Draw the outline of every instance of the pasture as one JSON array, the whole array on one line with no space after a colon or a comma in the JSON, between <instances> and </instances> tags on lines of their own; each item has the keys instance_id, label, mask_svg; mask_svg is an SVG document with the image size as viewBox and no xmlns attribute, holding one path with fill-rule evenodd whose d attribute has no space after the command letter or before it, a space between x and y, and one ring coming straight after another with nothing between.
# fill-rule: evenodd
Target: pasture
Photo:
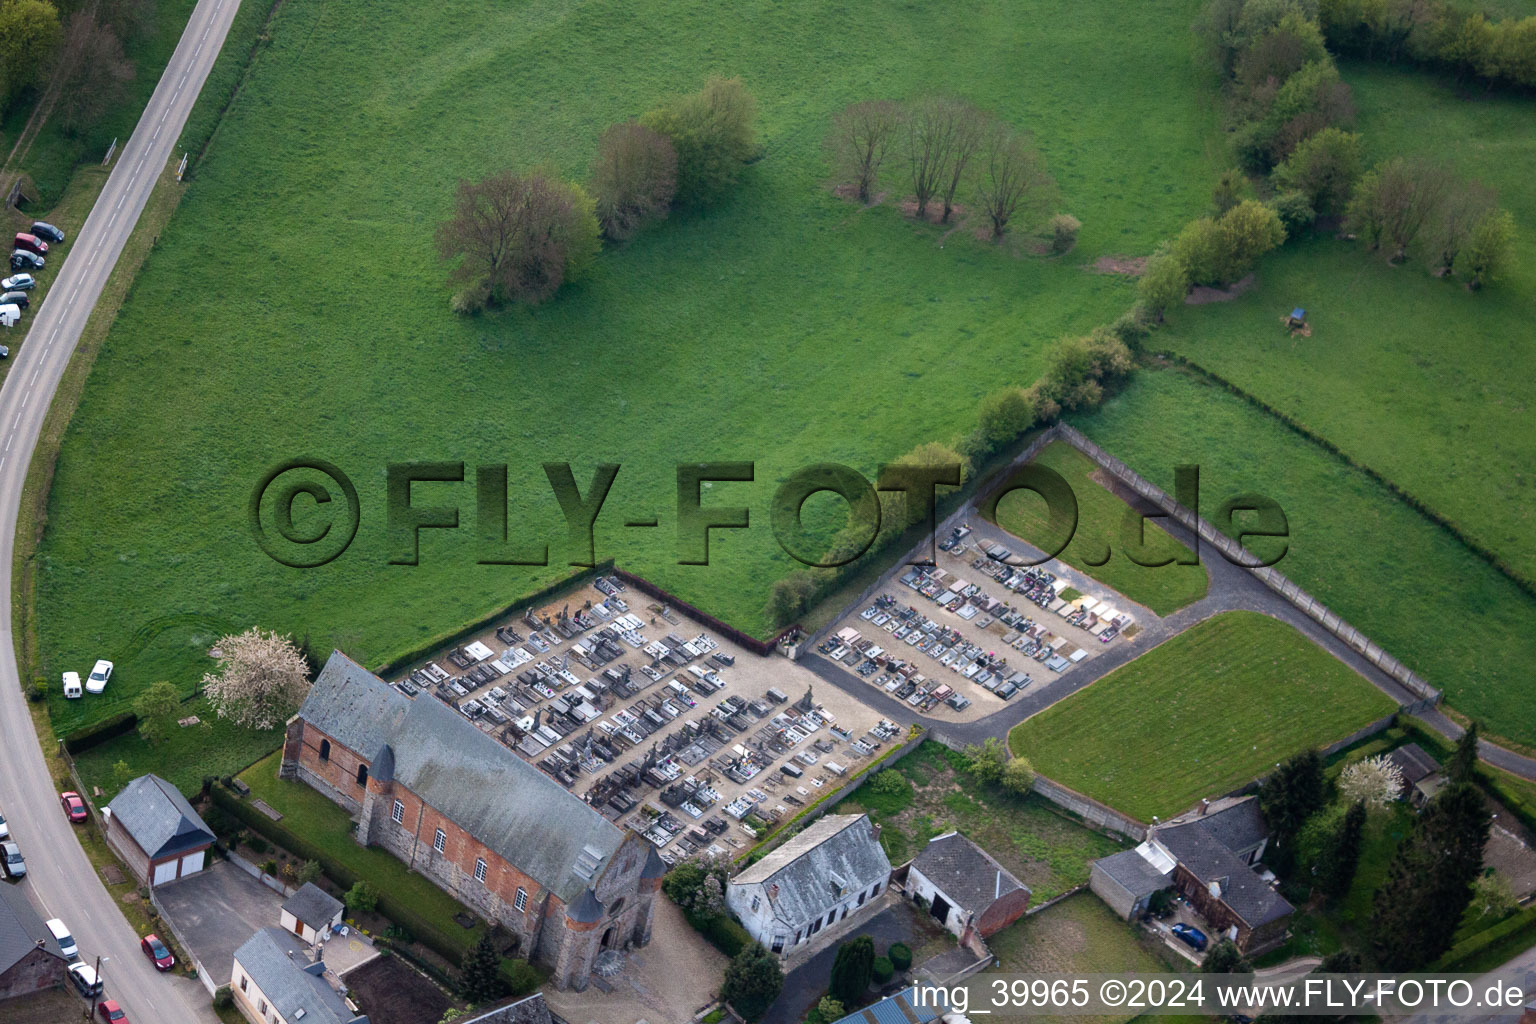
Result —
<instances>
[{"instance_id":1,"label":"pasture","mask_svg":"<svg viewBox=\"0 0 1536 1024\"><path fill-rule=\"evenodd\" d=\"M1276 763L1306 749L1323 747L1395 709L1392 700L1287 624L1256 613L1236 610L1210 618L1168 640L1077 693L1016 726L1008 738L1013 753L1028 758L1039 772L1144 822L1181 813L1202 798L1223 795L1273 768Z\"/></svg>"},{"instance_id":2,"label":"pasture","mask_svg":"<svg viewBox=\"0 0 1536 1024\"><path fill-rule=\"evenodd\" d=\"M958 6L937 20L930 10L895 3L791 9L769 5L461 3L449 15L392 0L380 7L284 5L168 229L140 274L93 371L59 458L38 565L42 669L48 676L97 655L117 658L117 701L164 677L190 689L209 662L210 624L277 628L376 665L481 618L571 571L565 528L540 463L569 461L584 491L596 462L623 466L597 526L597 551L747 631L767 632L763 606L773 580L798 566L775 545L766 515L778 480L811 462L840 461L866 472L928 440L953 440L972 428L981 395L1037 376L1050 341L1112 319L1131 301L1130 282L1082 269L1100 255L1141 252L1203 208L1218 169L1216 117L1187 29L1199 0L1079 4L1069 17L1038 0ZM431 237L459 178L543 164L582 178L604 125L641 114L666 93L695 88L712 72L740 75L759 100L762 155L732 199L707 212L678 216L600 258L592 274L543 308L456 319ZM892 202L864 211L833 197L820 144L831 114L854 99L938 91L963 95L1032 131L1083 230L1076 251L1055 259L908 222ZM355 480L363 506L357 540L341 558L317 570L279 566L256 546L246 514L251 492L266 469L298 457L331 461ZM509 464L511 542L551 546L548 566L485 565L475 534L473 483L417 485L415 505L458 505L463 529L422 531L419 565L391 564L383 488L390 462L464 460L469 482L478 465ZM753 528L713 533L709 566L679 565L675 510L677 461L754 460L755 483L706 486L705 505L750 507ZM808 505L810 519L829 536L842 518L834 500ZM60 731L109 709L53 705ZM1159 89L1126 89L1126 82L1157 77ZM619 525L657 515L656 530Z\"/></svg>"}]
</instances>

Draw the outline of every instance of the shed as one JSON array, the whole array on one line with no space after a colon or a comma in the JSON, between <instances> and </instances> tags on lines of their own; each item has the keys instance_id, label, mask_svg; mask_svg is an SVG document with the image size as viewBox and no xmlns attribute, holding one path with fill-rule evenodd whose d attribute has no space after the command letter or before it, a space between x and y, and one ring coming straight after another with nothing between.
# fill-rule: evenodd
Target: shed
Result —
<instances>
[{"instance_id":1,"label":"shed","mask_svg":"<svg viewBox=\"0 0 1536 1024\"><path fill-rule=\"evenodd\" d=\"M1174 861L1144 842L1141 847L1125 850L1092 862L1090 873L1090 887L1116 914L1126 919L1135 919L1146 912L1152 895L1171 886Z\"/></svg>"},{"instance_id":2,"label":"shed","mask_svg":"<svg viewBox=\"0 0 1536 1024\"><path fill-rule=\"evenodd\" d=\"M923 900L936 920L963 941L972 930L985 939L1025 914L1032 892L984 850L958 832L949 832L933 838L911 863L904 890L909 898Z\"/></svg>"},{"instance_id":3,"label":"shed","mask_svg":"<svg viewBox=\"0 0 1536 1024\"><path fill-rule=\"evenodd\" d=\"M105 834L108 842L122 857L142 883L152 887L201 872L206 867L206 852L216 837L178 789L156 775L148 774L133 780L107 805L104 814Z\"/></svg>"},{"instance_id":4,"label":"shed","mask_svg":"<svg viewBox=\"0 0 1536 1024\"><path fill-rule=\"evenodd\" d=\"M20 888L5 885L0 887L0 1000L25 996L64 984L67 963L57 942Z\"/></svg>"},{"instance_id":5,"label":"shed","mask_svg":"<svg viewBox=\"0 0 1536 1024\"><path fill-rule=\"evenodd\" d=\"M280 907L280 922L282 927L309 943L318 942L336 926L341 924L344 907L342 902L311 882L306 882Z\"/></svg>"}]
</instances>

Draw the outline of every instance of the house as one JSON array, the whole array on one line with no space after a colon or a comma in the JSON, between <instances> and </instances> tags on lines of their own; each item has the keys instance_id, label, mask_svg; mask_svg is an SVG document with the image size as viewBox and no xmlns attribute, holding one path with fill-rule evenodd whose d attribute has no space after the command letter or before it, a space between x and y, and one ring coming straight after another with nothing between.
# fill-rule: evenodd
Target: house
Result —
<instances>
[{"instance_id":1,"label":"house","mask_svg":"<svg viewBox=\"0 0 1536 1024\"><path fill-rule=\"evenodd\" d=\"M1387 759L1400 770L1404 785L1403 795L1415 806L1421 806L1434 796L1445 784L1446 778L1439 764L1416 743L1408 743L1391 751Z\"/></svg>"},{"instance_id":2,"label":"house","mask_svg":"<svg viewBox=\"0 0 1536 1024\"><path fill-rule=\"evenodd\" d=\"M206 867L208 849L214 842L214 835L178 789L157 776L150 774L132 780L107 806L104 813L104 830L107 841L136 875L141 883L156 886L198 873Z\"/></svg>"},{"instance_id":3,"label":"house","mask_svg":"<svg viewBox=\"0 0 1536 1024\"><path fill-rule=\"evenodd\" d=\"M235 951L230 989L236 1005L254 1024L368 1024L368 1017L357 1013L326 980L324 962L311 959L306 948L284 929L269 926L256 932Z\"/></svg>"},{"instance_id":4,"label":"house","mask_svg":"<svg viewBox=\"0 0 1536 1024\"><path fill-rule=\"evenodd\" d=\"M344 908L342 902L311 882L306 882L280 907L280 922L282 927L291 932L307 943L313 944L329 934L332 928L341 924Z\"/></svg>"},{"instance_id":5,"label":"house","mask_svg":"<svg viewBox=\"0 0 1536 1024\"><path fill-rule=\"evenodd\" d=\"M738 916L747 932L777 954L808 941L823 928L844 919L880 894L890 878L891 866L879 841L879 830L865 814L826 815L731 879L726 892L726 906Z\"/></svg>"},{"instance_id":6,"label":"house","mask_svg":"<svg viewBox=\"0 0 1536 1024\"><path fill-rule=\"evenodd\" d=\"M21 997L64 985L67 962L57 942L27 898L23 889L8 885L0 885L0 1000Z\"/></svg>"},{"instance_id":7,"label":"house","mask_svg":"<svg viewBox=\"0 0 1536 1024\"><path fill-rule=\"evenodd\" d=\"M949 832L933 838L913 860L908 870L904 891L909 898L924 900L932 916L964 942L972 932L986 938L1017 920L1026 912L1032 892L979 846L957 832Z\"/></svg>"},{"instance_id":8,"label":"house","mask_svg":"<svg viewBox=\"0 0 1536 1024\"><path fill-rule=\"evenodd\" d=\"M1172 886L1174 860L1148 843L1091 862L1089 887L1117 914L1124 919L1133 920L1146 914L1152 895Z\"/></svg>"},{"instance_id":9,"label":"house","mask_svg":"<svg viewBox=\"0 0 1536 1024\"><path fill-rule=\"evenodd\" d=\"M912 986L840 1019L832 1024L922 1024L937 1022L944 1024L969 1024L969 1019L962 1013L949 1010L944 988L934 986Z\"/></svg>"},{"instance_id":10,"label":"house","mask_svg":"<svg viewBox=\"0 0 1536 1024\"><path fill-rule=\"evenodd\" d=\"M1145 845L1160 855L1154 866L1173 860L1172 884L1214 928L1217 933L1233 940L1245 954L1263 952L1284 940L1294 908L1254 870L1267 844L1268 833L1255 797L1245 797L1211 812L1206 804L1191 815L1154 828Z\"/></svg>"},{"instance_id":11,"label":"house","mask_svg":"<svg viewBox=\"0 0 1536 1024\"><path fill-rule=\"evenodd\" d=\"M552 1024L553 1018L542 994L537 992L532 995L493 1009L482 1011L473 1016L467 1016L455 1019L455 1024Z\"/></svg>"},{"instance_id":12,"label":"house","mask_svg":"<svg viewBox=\"0 0 1536 1024\"><path fill-rule=\"evenodd\" d=\"M651 937L654 901L667 866L645 838L619 826L430 694L409 697L336 651L316 678L301 709L287 724L279 775L311 786L356 816L355 839L366 845L382 847L465 904L506 928L517 938L519 952L548 971L556 987L584 989L599 951L645 944Z\"/></svg>"}]
</instances>

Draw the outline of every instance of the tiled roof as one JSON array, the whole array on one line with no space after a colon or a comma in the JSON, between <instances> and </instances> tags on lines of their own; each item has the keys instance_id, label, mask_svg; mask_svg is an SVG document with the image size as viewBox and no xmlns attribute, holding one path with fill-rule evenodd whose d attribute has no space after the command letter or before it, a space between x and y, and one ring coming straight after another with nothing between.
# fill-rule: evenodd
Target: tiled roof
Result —
<instances>
[{"instance_id":1,"label":"tiled roof","mask_svg":"<svg viewBox=\"0 0 1536 1024\"><path fill-rule=\"evenodd\" d=\"M964 910L980 914L999 898L1021 889L1028 892L1027 888L985 851L961 834L952 832L933 838L913 861L913 867L931 881L954 903Z\"/></svg>"},{"instance_id":2,"label":"tiled roof","mask_svg":"<svg viewBox=\"0 0 1536 1024\"><path fill-rule=\"evenodd\" d=\"M281 909L293 915L296 919L312 928L319 930L329 925L343 908L342 902L324 891L312 882L307 882L302 886L282 905Z\"/></svg>"},{"instance_id":3,"label":"tiled roof","mask_svg":"<svg viewBox=\"0 0 1536 1024\"><path fill-rule=\"evenodd\" d=\"M140 848L151 858L164 857L210 844L215 840L212 832L177 788L155 775L149 774L133 780L107 805L112 816L129 834Z\"/></svg>"},{"instance_id":4,"label":"tiled roof","mask_svg":"<svg viewBox=\"0 0 1536 1024\"><path fill-rule=\"evenodd\" d=\"M1164 847L1205 886L1216 882L1220 889L1220 898L1239 918L1254 928L1292 913L1294 908L1240 858L1210 831L1202 819L1183 824L1168 826L1154 831L1153 840Z\"/></svg>"}]
</instances>

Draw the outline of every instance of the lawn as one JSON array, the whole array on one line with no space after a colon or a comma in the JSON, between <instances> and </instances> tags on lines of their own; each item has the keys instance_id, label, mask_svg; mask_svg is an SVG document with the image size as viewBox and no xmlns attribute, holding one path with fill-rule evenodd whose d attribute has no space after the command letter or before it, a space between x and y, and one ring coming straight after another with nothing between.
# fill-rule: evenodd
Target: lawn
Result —
<instances>
[{"instance_id":1,"label":"lawn","mask_svg":"<svg viewBox=\"0 0 1536 1024\"><path fill-rule=\"evenodd\" d=\"M1233 303L1178 310L1153 344L1192 359L1281 410L1418 498L1528 580L1536 580L1536 435L1530 411L1536 403L1536 345L1531 345L1531 312L1536 299L1536 191L1530 188L1528 169L1536 163L1536 122L1530 97L1458 87L1433 75L1366 64L1343 66L1359 106L1359 128L1372 160L1396 154L1428 156L1495 189L1518 223L1518 265L1509 276L1478 293L1430 276L1422 258L1394 268L1362 246L1330 237L1309 239L1266 258L1258 273L1258 287ZM1281 315L1297 304L1308 308L1310 338L1291 338L1279 323Z\"/></svg>"},{"instance_id":2,"label":"lawn","mask_svg":"<svg viewBox=\"0 0 1536 1024\"><path fill-rule=\"evenodd\" d=\"M239 776L251 789L250 799L260 799L284 815L279 825L307 840L388 895L409 908L447 937L461 937L467 949L478 937L477 931L466 930L452 918L465 908L424 876L409 870L405 864L382 848L360 846L352 836L352 821L344 810L305 784L277 779L278 751L245 770Z\"/></svg>"},{"instance_id":3,"label":"lawn","mask_svg":"<svg viewBox=\"0 0 1536 1024\"><path fill-rule=\"evenodd\" d=\"M1090 861L1122 849L1120 842L1068 819L1040 796L1022 797L977 780L964 771L958 754L931 740L903 759L895 768L914 785L910 794L893 797L874 793L867 782L839 805L838 813L867 812L881 827L881 840L892 863L899 865L913 858L932 837L956 829L975 841L1032 890L1032 904L1039 904L1088 879Z\"/></svg>"},{"instance_id":4,"label":"lawn","mask_svg":"<svg viewBox=\"0 0 1536 1024\"><path fill-rule=\"evenodd\" d=\"M1231 494L1254 491L1270 496L1284 508L1291 526L1286 555L1275 567L1444 691L1454 709L1483 721L1492 732L1526 745L1536 744L1536 708L1531 681L1536 675L1536 602L1446 533L1368 477L1239 398L1174 371L1140 374L1134 387L1089 416L1072 419L1074 424L1154 483L1171 489L1175 465L1192 462L1201 465L1202 506L1207 512Z\"/></svg>"},{"instance_id":5,"label":"lawn","mask_svg":"<svg viewBox=\"0 0 1536 1024\"><path fill-rule=\"evenodd\" d=\"M156 744L149 744L135 732L110 740L77 756L76 767L85 783L114 795L119 787L115 766L120 760L129 766L128 779L153 771L189 795L200 789L203 777L233 775L272 752L282 743L282 729L249 730L218 718L204 698L184 703L179 713L181 717L195 716L201 720L196 726L173 727L167 738Z\"/></svg>"},{"instance_id":6,"label":"lawn","mask_svg":"<svg viewBox=\"0 0 1536 1024\"><path fill-rule=\"evenodd\" d=\"M1166 974L1189 968L1186 961L1163 954L1160 946L1131 924L1119 918L1093 893L1082 891L1043 911L1022 919L986 940L999 962L976 979L975 986L990 993L988 974L1064 975L1070 977L1097 974ZM1133 1013L1111 1016L1054 1018L1064 1020L1109 1022L1129 1019Z\"/></svg>"},{"instance_id":7,"label":"lawn","mask_svg":"<svg viewBox=\"0 0 1536 1024\"><path fill-rule=\"evenodd\" d=\"M1276 762L1303 750L1322 747L1395 709L1392 701L1353 671L1286 624L1255 612L1233 611L1206 619L1013 729L1009 746L1048 777L1144 822L1185 811L1201 798L1219 796L1270 770Z\"/></svg>"},{"instance_id":8,"label":"lawn","mask_svg":"<svg viewBox=\"0 0 1536 1024\"><path fill-rule=\"evenodd\" d=\"M581 5L462 3L450 16L395 0L380 6L287 4L102 351L59 459L38 566L43 669L114 655L127 693L164 677L189 685L209 666L201 623L263 624L377 664L472 622L570 571L565 529L539 463L569 460L584 490L597 462L623 465L597 527L598 558L611 557L736 626L765 635L764 604L772 581L798 566L775 545L767 515L775 485L796 467L835 460L866 473L924 441L955 439L970 429L982 394L1038 375L1050 341L1114 318L1133 298L1129 280L1083 271L1098 255L1143 252L1203 207L1224 160L1210 94L1187 28L1203 0L1082 3L1068 16L1041 0L932 9L889 2L843 7L595 2ZM710 72L740 74L758 99L763 153L731 200L707 213L679 216L600 260L590 277L541 309L455 319L431 239L459 178L542 163L581 177L604 125L640 114L666 92L696 88ZM1055 260L913 225L891 203L863 212L831 195L820 145L830 114L853 99L933 91L960 93L1033 131L1071 211L1085 223L1076 251ZM416 504L459 504L465 529L423 532L419 566L390 565L384 506L386 464L415 459L510 465L512 538L551 543L549 567L478 565L473 483L417 485ZM349 552L320 570L292 570L269 560L252 540L245 509L265 469L297 457L320 457L347 471L361 492L361 527ZM707 504L752 508L752 530L714 532L708 567L676 564L676 461L756 460L755 482L707 488ZM815 528L828 536L842 521L834 502L811 502ZM127 637L163 626L163 641L134 652ZM74 727L83 711L54 705L60 728ZM646 532L618 524L656 514L662 528ZM1156 76L1159 89L1125 87Z\"/></svg>"},{"instance_id":9,"label":"lawn","mask_svg":"<svg viewBox=\"0 0 1536 1024\"><path fill-rule=\"evenodd\" d=\"M1078 507L1078 527L1059 558L1163 617L1207 594L1209 576L1203 566L1172 563L1160 566L1143 565L1131 559L1122 540L1129 506L1103 484L1096 464L1068 443L1056 442L1046 447L1034 461L1061 474L1072 488ZM1052 543L1045 500L1034 492L1020 490L1004 496L996 507L996 520L1004 529L1034 544ZM1144 528L1145 551L1136 554L1145 563L1188 556L1188 549L1151 521Z\"/></svg>"}]
</instances>

